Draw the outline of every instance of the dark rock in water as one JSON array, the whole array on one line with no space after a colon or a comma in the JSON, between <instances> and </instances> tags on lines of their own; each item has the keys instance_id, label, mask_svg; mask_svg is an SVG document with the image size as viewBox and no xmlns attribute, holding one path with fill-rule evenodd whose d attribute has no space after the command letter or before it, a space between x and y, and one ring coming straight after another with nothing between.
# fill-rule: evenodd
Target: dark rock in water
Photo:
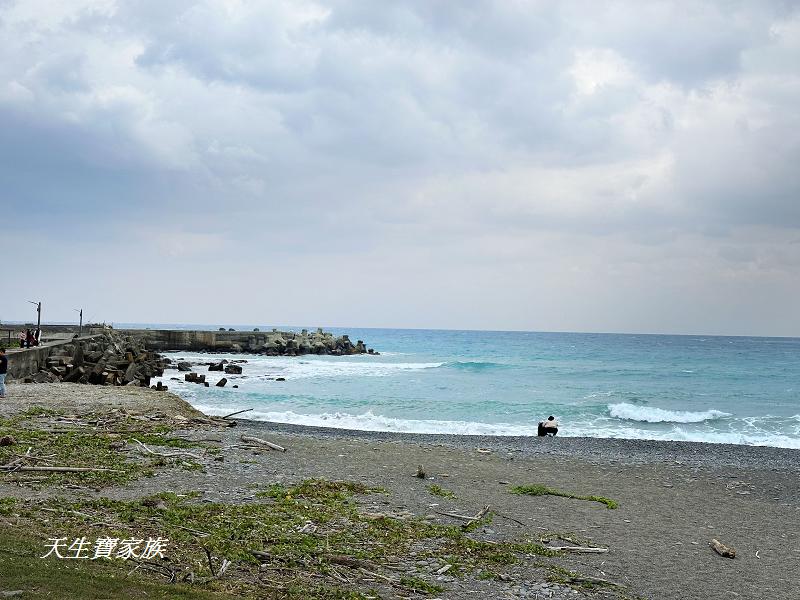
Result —
<instances>
[{"instance_id":1,"label":"dark rock in water","mask_svg":"<svg viewBox=\"0 0 800 600\"><path fill-rule=\"evenodd\" d=\"M239 388L239 387L238 385L234 385L231 387L235 388Z\"/></svg>"},{"instance_id":2,"label":"dark rock in water","mask_svg":"<svg viewBox=\"0 0 800 600\"><path fill-rule=\"evenodd\" d=\"M233 328L229 328L228 331L230 332L234 332L237 331Z\"/></svg>"},{"instance_id":3,"label":"dark rock in water","mask_svg":"<svg viewBox=\"0 0 800 600\"><path fill-rule=\"evenodd\" d=\"M220 331L226 331L226 328L222 327L221 327L217 330Z\"/></svg>"},{"instance_id":4,"label":"dark rock in water","mask_svg":"<svg viewBox=\"0 0 800 600\"><path fill-rule=\"evenodd\" d=\"M223 371L224 367L223 361L215 364L211 364L208 369L210 371Z\"/></svg>"},{"instance_id":5,"label":"dark rock in water","mask_svg":"<svg viewBox=\"0 0 800 600\"><path fill-rule=\"evenodd\" d=\"M216 383L216 387L223 387L227 384L228 380L227 379L223 377Z\"/></svg>"},{"instance_id":6,"label":"dark rock in water","mask_svg":"<svg viewBox=\"0 0 800 600\"><path fill-rule=\"evenodd\" d=\"M225 366L224 371L227 374L241 374L243 369L240 365L236 364L229 364Z\"/></svg>"},{"instance_id":7,"label":"dark rock in water","mask_svg":"<svg viewBox=\"0 0 800 600\"><path fill-rule=\"evenodd\" d=\"M202 382L205 387L209 387L210 383L209 385L209 382Z\"/></svg>"},{"instance_id":8,"label":"dark rock in water","mask_svg":"<svg viewBox=\"0 0 800 600\"><path fill-rule=\"evenodd\" d=\"M177 369L182 372L186 372L191 371L191 364L188 362L178 362Z\"/></svg>"},{"instance_id":9,"label":"dark rock in water","mask_svg":"<svg viewBox=\"0 0 800 600\"><path fill-rule=\"evenodd\" d=\"M287 380L283 377L279 377L275 378L275 381L285 381Z\"/></svg>"}]
</instances>

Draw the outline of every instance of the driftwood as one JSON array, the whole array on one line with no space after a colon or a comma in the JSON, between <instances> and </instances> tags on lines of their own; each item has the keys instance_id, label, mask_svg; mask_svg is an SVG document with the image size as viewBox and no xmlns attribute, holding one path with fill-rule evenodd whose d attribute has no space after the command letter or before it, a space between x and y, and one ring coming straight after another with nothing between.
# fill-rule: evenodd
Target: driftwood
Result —
<instances>
[{"instance_id":1,"label":"driftwood","mask_svg":"<svg viewBox=\"0 0 800 600\"><path fill-rule=\"evenodd\" d=\"M248 442L266 446L270 449L282 452L286 452L286 448L281 446L259 438L251 436L243 435L242 434L241 439L244 442Z\"/></svg>"},{"instance_id":2,"label":"driftwood","mask_svg":"<svg viewBox=\"0 0 800 600\"><path fill-rule=\"evenodd\" d=\"M9 471L36 471L59 472L124 472L116 469L102 468L77 467L55 466L44 466L40 467L34 466L18 466L12 467L0 466L0 470Z\"/></svg>"},{"instance_id":3,"label":"driftwood","mask_svg":"<svg viewBox=\"0 0 800 600\"><path fill-rule=\"evenodd\" d=\"M175 451L163 453L156 452L147 447L145 444L134 438L131 439L138 444L146 453L157 456L170 458L173 457L187 456L193 458L197 460L203 460L199 455L186 451Z\"/></svg>"},{"instance_id":4,"label":"driftwood","mask_svg":"<svg viewBox=\"0 0 800 600\"><path fill-rule=\"evenodd\" d=\"M486 505L483 509L473 516L459 515L461 514L438 511L437 512L442 515L457 519L467 521L464 525L465 527L468 526L474 522L481 520L489 511L491 505Z\"/></svg>"},{"instance_id":5,"label":"driftwood","mask_svg":"<svg viewBox=\"0 0 800 600\"><path fill-rule=\"evenodd\" d=\"M225 419L226 419L236 415L240 414L254 410L253 408L249 408L249 409L240 410L223 416L220 418Z\"/></svg>"},{"instance_id":6,"label":"driftwood","mask_svg":"<svg viewBox=\"0 0 800 600\"><path fill-rule=\"evenodd\" d=\"M622 587L621 584L605 579L601 578L579 575L568 577L568 581L572 583L578 583L603 584L618 587Z\"/></svg>"},{"instance_id":7,"label":"driftwood","mask_svg":"<svg viewBox=\"0 0 800 600\"><path fill-rule=\"evenodd\" d=\"M735 549L727 546L723 544L719 541L713 538L710 543L711 548L718 554L724 557L733 559L736 555Z\"/></svg>"},{"instance_id":8,"label":"driftwood","mask_svg":"<svg viewBox=\"0 0 800 600\"><path fill-rule=\"evenodd\" d=\"M609 548L595 547L569 546L546 546L547 549L557 551L563 551L579 553L607 553Z\"/></svg>"}]
</instances>

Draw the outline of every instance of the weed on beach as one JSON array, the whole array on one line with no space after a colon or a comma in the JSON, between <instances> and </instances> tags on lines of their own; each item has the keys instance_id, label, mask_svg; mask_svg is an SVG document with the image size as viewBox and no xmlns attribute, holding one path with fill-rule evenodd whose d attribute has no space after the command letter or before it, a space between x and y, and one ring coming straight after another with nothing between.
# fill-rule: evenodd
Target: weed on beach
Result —
<instances>
[{"instance_id":1,"label":"weed on beach","mask_svg":"<svg viewBox=\"0 0 800 600\"><path fill-rule=\"evenodd\" d=\"M139 450L142 446L172 449L181 449L202 446L196 443L169 436L171 430L163 425L152 425L128 418L114 422L114 431L94 430L83 428L68 428L61 424L64 418L59 411L35 407L8 419L0 419L0 437L7 438L7 445L0 446L0 467L6 480L28 486L56 486L62 484L76 484L100 487L127 483L140 477L152 475L156 467L175 466L191 470L203 469L197 461L178 456L164 457L156 450ZM88 469L83 472L59 472L52 469L64 468Z\"/></svg>"},{"instance_id":2,"label":"weed on beach","mask_svg":"<svg viewBox=\"0 0 800 600\"><path fill-rule=\"evenodd\" d=\"M521 495L538 496L543 496L548 495L580 500L597 502L603 504L609 509L615 509L619 506L617 502L611 499L602 496L590 495L578 495L537 484L523 485L512 488L509 492Z\"/></svg>"},{"instance_id":3,"label":"weed on beach","mask_svg":"<svg viewBox=\"0 0 800 600\"><path fill-rule=\"evenodd\" d=\"M31 541L48 539L53 523L58 523L59 536L168 538L169 544L165 559L149 565L123 565L118 568L137 569L136 578L147 571L149 578L162 578L192 589L250 598L266 588L286 598L362 598L379 596L372 586L394 594L434 595L443 591L434 571L449 564L448 576L502 579L517 565L529 567L533 559L562 556L535 541L492 542L475 539L461 527L435 524L420 518L367 512L357 503L357 496L386 492L360 483L314 479L292 486L272 485L257 494L258 501L242 504L203 503L197 494L163 493L133 501L102 499L71 500L54 498L43 503L0 501L0 508L15 535L30 546ZM231 563L223 575L219 572L224 560ZM56 569L52 562L42 560L45 569Z\"/></svg>"},{"instance_id":4,"label":"weed on beach","mask_svg":"<svg viewBox=\"0 0 800 600\"><path fill-rule=\"evenodd\" d=\"M439 497L450 499L456 499L456 494L451 491L441 487L435 484L428 485L428 491L433 495Z\"/></svg>"}]
</instances>

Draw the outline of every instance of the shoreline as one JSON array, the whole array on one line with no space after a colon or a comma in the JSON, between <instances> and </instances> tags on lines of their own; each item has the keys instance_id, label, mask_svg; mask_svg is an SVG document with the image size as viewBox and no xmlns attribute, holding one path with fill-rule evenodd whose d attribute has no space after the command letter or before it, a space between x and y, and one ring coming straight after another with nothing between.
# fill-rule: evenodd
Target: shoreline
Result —
<instances>
[{"instance_id":1,"label":"shoreline","mask_svg":"<svg viewBox=\"0 0 800 600\"><path fill-rule=\"evenodd\" d=\"M439 445L463 449L487 448L497 451L516 451L528 456L555 456L581 458L591 460L601 455L603 461L618 461L625 464L643 464L679 460L686 466L711 467L769 468L800 472L800 450L788 448L706 442L562 436L540 438L535 436L505 436L458 434L414 433L347 429L254 420L237 417L237 421L255 429L262 429L279 434L342 439Z\"/></svg>"}]
</instances>

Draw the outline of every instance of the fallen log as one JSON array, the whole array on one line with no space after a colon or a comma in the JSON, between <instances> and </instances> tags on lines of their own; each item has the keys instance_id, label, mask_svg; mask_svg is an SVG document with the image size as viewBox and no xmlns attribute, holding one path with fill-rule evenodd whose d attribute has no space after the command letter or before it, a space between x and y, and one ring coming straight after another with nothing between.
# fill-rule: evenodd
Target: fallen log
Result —
<instances>
[{"instance_id":1,"label":"fallen log","mask_svg":"<svg viewBox=\"0 0 800 600\"><path fill-rule=\"evenodd\" d=\"M286 452L286 448L268 441L252 436L242 435L240 439L244 442L248 442L257 444L269 447L271 449L282 452Z\"/></svg>"}]
</instances>

